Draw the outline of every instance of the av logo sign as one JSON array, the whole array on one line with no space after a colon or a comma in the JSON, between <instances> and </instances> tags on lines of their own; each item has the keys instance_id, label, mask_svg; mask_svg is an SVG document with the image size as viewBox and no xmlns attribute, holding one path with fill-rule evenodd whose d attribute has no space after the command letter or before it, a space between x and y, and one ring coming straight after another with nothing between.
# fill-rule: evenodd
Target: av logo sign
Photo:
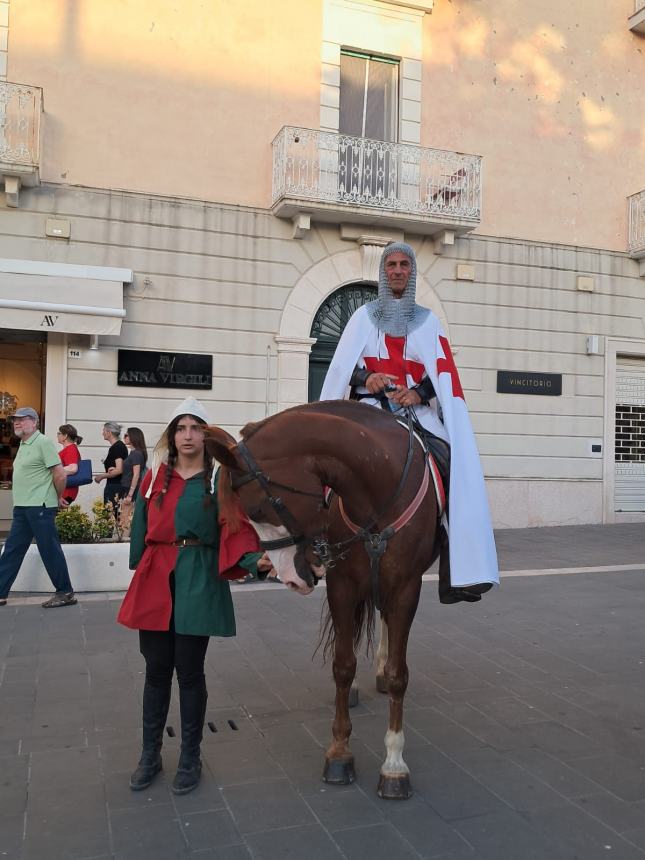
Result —
<instances>
[{"instance_id":1,"label":"av logo sign","mask_svg":"<svg viewBox=\"0 0 645 860\"><path fill-rule=\"evenodd\" d=\"M49 315L45 314L41 323L41 327L48 327L52 328L55 327L57 321L60 315Z\"/></svg>"}]
</instances>

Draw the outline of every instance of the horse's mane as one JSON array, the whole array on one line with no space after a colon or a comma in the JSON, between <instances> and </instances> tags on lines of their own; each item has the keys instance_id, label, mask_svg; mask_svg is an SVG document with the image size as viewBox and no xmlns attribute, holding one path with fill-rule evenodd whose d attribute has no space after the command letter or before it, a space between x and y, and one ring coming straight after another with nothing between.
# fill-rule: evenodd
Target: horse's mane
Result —
<instances>
[{"instance_id":1,"label":"horse's mane","mask_svg":"<svg viewBox=\"0 0 645 860\"><path fill-rule=\"evenodd\" d=\"M219 517L220 522L225 522L228 526L230 534L238 533L243 515L242 509L238 498L232 489L231 476L231 472L228 467L221 465L220 468L217 492Z\"/></svg>"}]
</instances>

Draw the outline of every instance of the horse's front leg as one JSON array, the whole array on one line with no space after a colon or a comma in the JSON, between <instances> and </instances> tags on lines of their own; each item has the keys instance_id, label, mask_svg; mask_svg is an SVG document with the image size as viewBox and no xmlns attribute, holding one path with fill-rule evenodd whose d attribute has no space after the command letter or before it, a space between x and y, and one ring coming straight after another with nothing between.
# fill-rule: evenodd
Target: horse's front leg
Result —
<instances>
[{"instance_id":1,"label":"horse's front leg","mask_svg":"<svg viewBox=\"0 0 645 860\"><path fill-rule=\"evenodd\" d=\"M328 579L328 600L334 627L334 641L333 674L336 685L335 714L332 729L333 739L325 754L324 781L333 784L350 784L355 780L354 758L349 747L349 738L351 734L352 726L349 714L349 698L351 685L355 676L357 663L353 646L354 620L356 603L355 588L351 582Z\"/></svg>"},{"instance_id":2,"label":"horse's front leg","mask_svg":"<svg viewBox=\"0 0 645 860\"><path fill-rule=\"evenodd\" d=\"M385 738L386 758L381 768L377 792L379 796L385 799L408 799L412 794L408 767L403 758L404 743L403 720L403 703L408 681L408 669L406 659L408 637L418 602L421 584L419 579L418 583L412 582L403 594L393 599L387 613L388 655L384 669L384 673L390 705L389 714L389 725Z\"/></svg>"},{"instance_id":3,"label":"horse's front leg","mask_svg":"<svg viewBox=\"0 0 645 860\"><path fill-rule=\"evenodd\" d=\"M385 666L388 656L388 630L386 621L381 613L380 622L380 637L376 655L376 690L380 693L388 693L387 683L385 676Z\"/></svg>"}]
</instances>

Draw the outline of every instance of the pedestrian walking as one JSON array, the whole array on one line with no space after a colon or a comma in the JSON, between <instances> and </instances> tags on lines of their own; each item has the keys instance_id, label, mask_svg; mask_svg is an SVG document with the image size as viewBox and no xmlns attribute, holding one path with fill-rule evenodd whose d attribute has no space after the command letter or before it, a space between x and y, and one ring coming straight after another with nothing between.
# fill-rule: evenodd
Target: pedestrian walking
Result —
<instances>
[{"instance_id":1,"label":"pedestrian walking","mask_svg":"<svg viewBox=\"0 0 645 860\"><path fill-rule=\"evenodd\" d=\"M123 464L128 455L128 449L120 437L122 429L121 425L113 421L108 421L103 424L102 437L110 446L106 457L103 461L105 471L94 476L94 481L99 484L105 479L104 498L105 504L112 504L116 509L122 490L121 479Z\"/></svg>"},{"instance_id":2,"label":"pedestrian walking","mask_svg":"<svg viewBox=\"0 0 645 860\"><path fill-rule=\"evenodd\" d=\"M13 466L13 520L0 562L0 606L6 605L9 592L17 576L32 539L35 539L42 561L55 589L55 594L41 605L45 608L55 608L77 604L55 522L56 513L66 485L66 475L53 442L39 432L39 415L32 407L22 407L12 415L14 435L20 439L20 444Z\"/></svg>"},{"instance_id":3,"label":"pedestrian walking","mask_svg":"<svg viewBox=\"0 0 645 860\"><path fill-rule=\"evenodd\" d=\"M142 430L137 427L129 427L124 436L124 440L129 452L123 463L121 478L121 495L122 505L130 505L136 500L141 482L146 470L148 456L145 438Z\"/></svg>"},{"instance_id":4,"label":"pedestrian walking","mask_svg":"<svg viewBox=\"0 0 645 860\"><path fill-rule=\"evenodd\" d=\"M213 461L205 450L204 431L209 419L203 405L190 396L175 410L153 454L151 470L145 476L135 508L131 532L130 567L136 569L118 616L119 623L139 631L140 650L147 665L143 697L143 746L140 761L129 782L133 791L145 789L162 768L161 747L171 694L172 675L176 669L179 691L181 723L181 754L172 789L175 794L184 794L196 788L201 776L200 747L207 703L204 663L210 636L235 636L235 618L228 581L217 574L226 557L228 569L224 577L243 578L248 571L269 571L271 563L258 549L257 537L246 520L234 535L219 524L217 497L212 481Z\"/></svg>"},{"instance_id":5,"label":"pedestrian walking","mask_svg":"<svg viewBox=\"0 0 645 860\"><path fill-rule=\"evenodd\" d=\"M57 441L63 447L59 453L60 460L63 466L66 476L75 475L78 471L81 455L78 447L82 441L82 437L79 436L75 427L70 424L65 424L60 426L57 435ZM67 504L71 504L77 499L79 487L66 487L62 496L63 502Z\"/></svg>"}]
</instances>

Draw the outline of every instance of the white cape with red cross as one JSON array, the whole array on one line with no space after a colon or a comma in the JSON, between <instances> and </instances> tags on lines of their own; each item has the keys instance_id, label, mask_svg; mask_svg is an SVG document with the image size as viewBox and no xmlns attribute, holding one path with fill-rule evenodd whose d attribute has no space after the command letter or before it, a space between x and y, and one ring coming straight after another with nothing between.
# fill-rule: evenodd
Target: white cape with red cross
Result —
<instances>
[{"instance_id":1,"label":"white cape with red cross","mask_svg":"<svg viewBox=\"0 0 645 860\"><path fill-rule=\"evenodd\" d=\"M408 337L407 344L410 351L421 357L427 373L431 380L441 406L445 430L451 449L449 517L451 584L460 587L478 583L499 583L497 557L486 490L477 446L458 374L446 336L437 317L430 312L426 321ZM349 380L374 329L365 307L361 307L353 315L343 333L327 373L319 400L345 399L349 393Z\"/></svg>"}]
</instances>

